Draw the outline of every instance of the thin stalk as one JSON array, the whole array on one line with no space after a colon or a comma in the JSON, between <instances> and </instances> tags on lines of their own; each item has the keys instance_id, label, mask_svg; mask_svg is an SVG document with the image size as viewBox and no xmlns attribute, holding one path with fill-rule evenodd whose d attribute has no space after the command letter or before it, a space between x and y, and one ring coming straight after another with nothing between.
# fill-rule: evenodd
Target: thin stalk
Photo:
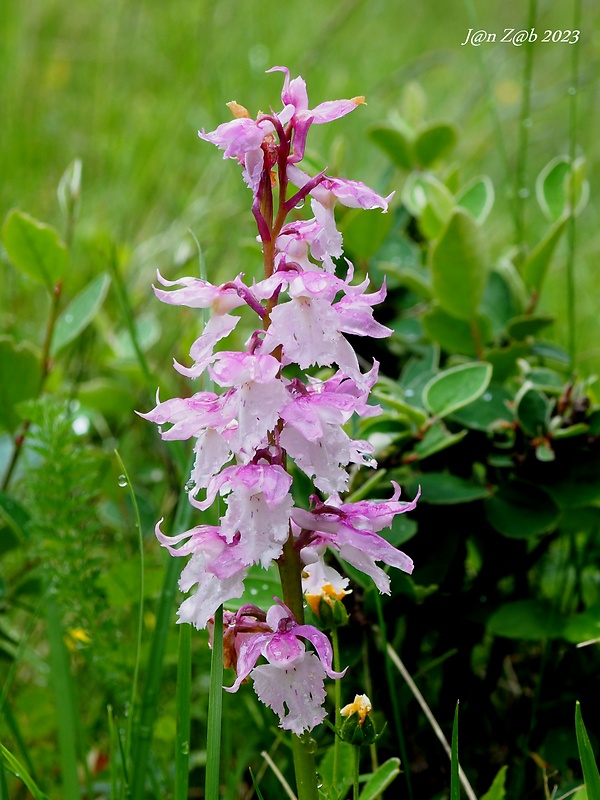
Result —
<instances>
[{"instance_id":1,"label":"thin stalk","mask_svg":"<svg viewBox=\"0 0 600 800\"><path fill-rule=\"evenodd\" d=\"M212 650L208 713L207 754L205 791L206 800L219 800L220 792L220 761L222 706L223 702L223 608L221 605L215 613L214 618L213 645Z\"/></svg>"},{"instance_id":2,"label":"thin stalk","mask_svg":"<svg viewBox=\"0 0 600 800\"><path fill-rule=\"evenodd\" d=\"M452 752L451 747L427 703L398 655L389 643L385 649L391 660L403 677L431 725L435 734L449 758L452 759ZM463 769L459 765L459 773L460 781L469 800L478 800Z\"/></svg>"},{"instance_id":3,"label":"thin stalk","mask_svg":"<svg viewBox=\"0 0 600 800\"><path fill-rule=\"evenodd\" d=\"M109 762L110 784L110 800L118 800L117 763L117 749L115 745L116 736L115 731L115 726L112 706L109 704L107 707L108 731L109 737Z\"/></svg>"},{"instance_id":4,"label":"thin stalk","mask_svg":"<svg viewBox=\"0 0 600 800\"><path fill-rule=\"evenodd\" d=\"M177 724L175 762L175 800L188 800L189 779L190 726L191 722L191 636L192 626L188 624L182 624L179 631L179 643L176 700L176 718Z\"/></svg>"},{"instance_id":5,"label":"thin stalk","mask_svg":"<svg viewBox=\"0 0 600 800\"><path fill-rule=\"evenodd\" d=\"M261 755L273 772L279 781L284 791L290 800L297 800L296 796L275 763L266 751L262 751Z\"/></svg>"},{"instance_id":6,"label":"thin stalk","mask_svg":"<svg viewBox=\"0 0 600 800\"><path fill-rule=\"evenodd\" d=\"M128 718L126 728L125 754L126 764L130 763L134 721L136 710L143 630L144 596L144 555L141 519L138 505L129 475L118 451L115 449L115 455L119 463L120 468L125 477L135 516L138 537L139 571L140 578L138 599L139 609L137 627L133 677L132 679Z\"/></svg>"},{"instance_id":7,"label":"thin stalk","mask_svg":"<svg viewBox=\"0 0 600 800\"><path fill-rule=\"evenodd\" d=\"M354 746L354 753L353 776L353 800L358 800L359 796L360 759L360 746Z\"/></svg>"},{"instance_id":8,"label":"thin stalk","mask_svg":"<svg viewBox=\"0 0 600 800\"><path fill-rule=\"evenodd\" d=\"M570 212L567 231L567 261L566 265L567 281L567 314L568 336L568 350L572 367L575 363L576 353L576 288L575 265L576 233L576 218L575 214L576 192L575 180L571 179ZM571 51L571 79L569 89L569 155L572 168L576 155L578 125L577 112L577 104L579 88L579 47L575 46ZM573 23L573 30L581 30L581 0L574 0Z\"/></svg>"},{"instance_id":9,"label":"thin stalk","mask_svg":"<svg viewBox=\"0 0 600 800\"><path fill-rule=\"evenodd\" d=\"M337 678L334 682L335 727L338 732L341 727L341 707L342 703L341 692L341 680ZM341 672L341 665L339 647L338 629L334 627L331 630L331 635L333 654L333 669L337 672ZM333 773L333 785L337 788L339 776L339 758L341 741L337 734L334 738Z\"/></svg>"},{"instance_id":10,"label":"thin stalk","mask_svg":"<svg viewBox=\"0 0 600 800\"><path fill-rule=\"evenodd\" d=\"M525 204L528 196L527 181L527 161L529 141L529 132L531 125L531 97L534 43L528 41L525 45L524 64L522 80L522 98L519 122L519 132L517 162L515 174L514 202L515 208L516 234L516 243L519 247L524 243L525 221ZM537 0L529 0L528 26L530 30L535 27L537 12Z\"/></svg>"},{"instance_id":11,"label":"thin stalk","mask_svg":"<svg viewBox=\"0 0 600 800\"><path fill-rule=\"evenodd\" d=\"M413 790L410 773L410 770L405 767L408 765L408 755L400 713L400 709L394 676L392 672L392 665L390 660L390 656L388 651L390 647L387 640L387 629L383 613L383 609L379 592L374 593L379 626L385 663L386 679L392 707L393 719L400 752L401 762L405 766L404 771L408 793L409 800L413 800Z\"/></svg>"}]
</instances>

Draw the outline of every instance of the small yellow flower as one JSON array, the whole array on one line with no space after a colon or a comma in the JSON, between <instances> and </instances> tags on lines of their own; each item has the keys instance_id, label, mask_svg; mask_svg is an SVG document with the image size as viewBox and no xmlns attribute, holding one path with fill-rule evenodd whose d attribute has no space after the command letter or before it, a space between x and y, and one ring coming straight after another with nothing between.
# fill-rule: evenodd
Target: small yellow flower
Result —
<instances>
[{"instance_id":1,"label":"small yellow flower","mask_svg":"<svg viewBox=\"0 0 600 800\"><path fill-rule=\"evenodd\" d=\"M329 606L333 607L335 601L341 601L344 597L352 592L341 589L337 589L330 583L326 583L321 588L321 592L318 594L305 593L306 600L312 611L318 616L319 612L320 599L325 600Z\"/></svg>"},{"instance_id":2,"label":"small yellow flower","mask_svg":"<svg viewBox=\"0 0 600 800\"><path fill-rule=\"evenodd\" d=\"M347 705L341 709L340 714L345 717L350 717L354 712L358 713L359 719L359 724L362 728L365 719L372 709L371 701L365 693L361 695L356 695L353 703Z\"/></svg>"},{"instance_id":3,"label":"small yellow flower","mask_svg":"<svg viewBox=\"0 0 600 800\"><path fill-rule=\"evenodd\" d=\"M85 629L78 627L67 629L65 636L65 642L68 648L72 651L85 648L91 641L91 637Z\"/></svg>"}]
</instances>

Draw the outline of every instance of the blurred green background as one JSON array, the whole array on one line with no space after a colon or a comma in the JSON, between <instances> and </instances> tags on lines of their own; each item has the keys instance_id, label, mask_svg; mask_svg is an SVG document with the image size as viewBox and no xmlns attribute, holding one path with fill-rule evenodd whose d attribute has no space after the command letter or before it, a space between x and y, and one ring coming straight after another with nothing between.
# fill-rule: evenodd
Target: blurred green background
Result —
<instances>
[{"instance_id":1,"label":"blurred green background","mask_svg":"<svg viewBox=\"0 0 600 800\"><path fill-rule=\"evenodd\" d=\"M224 103L233 98L254 112L269 105L280 91L280 75L263 76L267 67L284 64L307 80L312 101L365 94L369 103L350 119L314 131L310 146L331 169L333 160L344 175L378 184L386 161L366 137L366 130L397 112L406 83L417 80L427 97L426 118L454 122L461 132L456 158L464 180L483 172L491 176L498 193L494 224L497 250L506 249L509 234L502 214L513 186L499 155L504 146L510 170L515 168L525 48L501 42L461 46L470 27L500 34L506 28L528 28L527 9L521 2L494 4L475 0L413 3L384 0L350 0L333 3L293 0L284 4L257 2L210 2L108 0L73 4L57 0L5 0L0 7L0 94L2 98L0 210L17 206L44 220L61 225L55 190L63 170L76 156L82 160L84 195L77 248L104 234L133 252L128 266L146 286L158 264L169 272L190 226L204 247L211 277L230 272L244 235L253 236L251 216L243 213L249 199L233 165L221 165L217 152L196 138L197 128L211 129L229 117ZM552 157L568 152L570 63L577 47L580 67L578 150L587 157L593 197L580 222L576 265L578 285L578 353L581 366L588 372L599 367L595 273L598 236L596 189L598 168L598 67L600 48L599 6L592 0L582 4L581 39L576 45L538 41L534 49L527 180L531 198L526 219L534 234L544 226L533 196L535 177ZM536 31L572 29L572 3L537 2ZM558 312L564 299L564 259L557 258L544 302ZM500 125L495 131L489 102L494 101ZM555 335L564 341L564 324L559 322ZM393 183L401 189L403 176L395 175ZM78 271L90 268L78 262Z\"/></svg>"}]
</instances>

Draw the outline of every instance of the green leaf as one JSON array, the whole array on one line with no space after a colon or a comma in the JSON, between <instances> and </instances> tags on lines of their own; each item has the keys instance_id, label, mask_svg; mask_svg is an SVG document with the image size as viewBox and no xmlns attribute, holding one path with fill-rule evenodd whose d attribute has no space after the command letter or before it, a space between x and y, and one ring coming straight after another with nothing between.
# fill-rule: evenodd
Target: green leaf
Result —
<instances>
[{"instance_id":1,"label":"green leaf","mask_svg":"<svg viewBox=\"0 0 600 800\"><path fill-rule=\"evenodd\" d=\"M325 785L331 787L335 790L342 791L342 795L345 796L344 792L352 785L352 779L354 764L354 746L348 743L339 741L337 742L338 752L338 774L341 778L338 782L338 786L333 786L334 770L334 746L328 748L323 757L319 762L318 771Z\"/></svg>"},{"instance_id":2,"label":"green leaf","mask_svg":"<svg viewBox=\"0 0 600 800\"><path fill-rule=\"evenodd\" d=\"M457 132L454 126L446 123L435 123L426 127L419 132L414 143L414 148L417 158L422 166L428 168L438 160L445 157L451 152L455 145L457 140Z\"/></svg>"},{"instance_id":3,"label":"green leaf","mask_svg":"<svg viewBox=\"0 0 600 800\"><path fill-rule=\"evenodd\" d=\"M441 372L430 380L423 389L423 402L426 408L438 417L444 417L469 404L482 395L489 384L492 373L492 368L490 364L479 362L460 365Z\"/></svg>"},{"instance_id":4,"label":"green leaf","mask_svg":"<svg viewBox=\"0 0 600 800\"><path fill-rule=\"evenodd\" d=\"M484 292L481 309L490 320L492 324L492 333L495 340L504 338L506 324L517 313L518 308L512 293L511 287L503 274L494 269L490 271Z\"/></svg>"},{"instance_id":5,"label":"green leaf","mask_svg":"<svg viewBox=\"0 0 600 800\"><path fill-rule=\"evenodd\" d=\"M393 757L382 764L379 767L371 776L366 783L359 795L359 800L375 800L393 781L400 774L400 759Z\"/></svg>"},{"instance_id":6,"label":"green leaf","mask_svg":"<svg viewBox=\"0 0 600 800\"><path fill-rule=\"evenodd\" d=\"M589 800L600 800L600 775L592 747L583 720L579 701L576 702L575 722L577 741L587 794Z\"/></svg>"},{"instance_id":7,"label":"green leaf","mask_svg":"<svg viewBox=\"0 0 600 800\"><path fill-rule=\"evenodd\" d=\"M453 213L442 235L431 250L430 263L434 296L446 312L460 319L468 321L474 318L483 296L487 279L487 259L480 229L468 212L458 207Z\"/></svg>"},{"instance_id":8,"label":"green leaf","mask_svg":"<svg viewBox=\"0 0 600 800\"><path fill-rule=\"evenodd\" d=\"M248 576L244 582L245 591L241 598L234 598L228 601L224 606L229 610L236 611L245 604L251 603L263 607L268 607L273 604L273 596L281 596L281 583L278 571L274 566L267 570L256 565L249 567Z\"/></svg>"},{"instance_id":9,"label":"green leaf","mask_svg":"<svg viewBox=\"0 0 600 800\"><path fill-rule=\"evenodd\" d=\"M511 339L519 341L525 340L529 336L534 336L539 332L554 322L554 318L549 316L540 316L522 315L512 318L507 325L507 334Z\"/></svg>"},{"instance_id":10,"label":"green leaf","mask_svg":"<svg viewBox=\"0 0 600 800\"><path fill-rule=\"evenodd\" d=\"M404 514L397 514L394 518L390 528L383 529L379 534L395 547L398 547L411 539L418 532L418 523Z\"/></svg>"},{"instance_id":11,"label":"green leaf","mask_svg":"<svg viewBox=\"0 0 600 800\"><path fill-rule=\"evenodd\" d=\"M462 440L467 434L466 429L457 433L450 433L441 420L437 420L426 432L421 441L416 443L414 449L421 460L445 449Z\"/></svg>"},{"instance_id":12,"label":"green leaf","mask_svg":"<svg viewBox=\"0 0 600 800\"><path fill-rule=\"evenodd\" d=\"M571 361L569 354L563 349L553 343L544 341L535 341L531 349L532 353L544 359L551 359L563 365L569 365Z\"/></svg>"},{"instance_id":13,"label":"green leaf","mask_svg":"<svg viewBox=\"0 0 600 800\"><path fill-rule=\"evenodd\" d=\"M478 313L473 321L466 321L451 315L438 306L434 306L422 316L423 327L429 338L441 345L445 352L477 357L479 345L488 341L491 334L491 324L487 317Z\"/></svg>"},{"instance_id":14,"label":"green leaf","mask_svg":"<svg viewBox=\"0 0 600 800\"><path fill-rule=\"evenodd\" d=\"M30 518L29 513L24 509L22 505L11 496L3 492L0 492L0 519L3 519L12 530L23 541L26 537L26 525Z\"/></svg>"},{"instance_id":15,"label":"green leaf","mask_svg":"<svg viewBox=\"0 0 600 800\"><path fill-rule=\"evenodd\" d=\"M487 623L488 630L495 635L508 638L538 641L548 639L561 638L563 627L563 620L548 602L537 600L521 600L503 604L499 609L490 616Z\"/></svg>"},{"instance_id":16,"label":"green leaf","mask_svg":"<svg viewBox=\"0 0 600 800\"><path fill-rule=\"evenodd\" d=\"M556 221L544 237L533 250L526 259L522 267L522 275L526 285L532 291L539 293L551 262L553 255L565 229L569 218L565 216Z\"/></svg>"},{"instance_id":17,"label":"green leaf","mask_svg":"<svg viewBox=\"0 0 600 800\"><path fill-rule=\"evenodd\" d=\"M395 165L403 169L410 170L414 167L414 155L412 143L407 135L403 132L395 128L380 126L370 130L369 135L376 145L378 146L385 152Z\"/></svg>"},{"instance_id":18,"label":"green leaf","mask_svg":"<svg viewBox=\"0 0 600 800\"><path fill-rule=\"evenodd\" d=\"M574 208L573 213L577 217L586 206L589 198L590 190L589 182L585 178L587 164L585 158L581 157L573 162L572 170L567 177L566 186L566 192L568 200L568 209L571 210L571 203L572 199Z\"/></svg>"},{"instance_id":19,"label":"green leaf","mask_svg":"<svg viewBox=\"0 0 600 800\"><path fill-rule=\"evenodd\" d=\"M414 496L419 485L421 486L421 495L420 502L433 505L453 505L488 498L490 494L489 489L473 482L449 473L435 472L415 474L405 482L407 496Z\"/></svg>"},{"instance_id":20,"label":"green leaf","mask_svg":"<svg viewBox=\"0 0 600 800\"><path fill-rule=\"evenodd\" d=\"M507 405L515 399L511 391L500 385L490 385L481 396L471 403L452 414L452 420L468 428L481 431L491 430L506 423L512 423L514 419L514 414Z\"/></svg>"},{"instance_id":21,"label":"green leaf","mask_svg":"<svg viewBox=\"0 0 600 800\"><path fill-rule=\"evenodd\" d=\"M567 209L566 180L571 169L568 156L558 156L550 161L541 171L536 181L536 197L544 215L553 223L565 214Z\"/></svg>"},{"instance_id":22,"label":"green leaf","mask_svg":"<svg viewBox=\"0 0 600 800\"><path fill-rule=\"evenodd\" d=\"M51 351L54 356L63 348L72 341L87 327L101 307L106 296L110 283L110 277L106 272L99 275L88 284L71 302L58 317L53 337Z\"/></svg>"},{"instance_id":23,"label":"green leaf","mask_svg":"<svg viewBox=\"0 0 600 800\"><path fill-rule=\"evenodd\" d=\"M66 272L69 258L66 246L60 239L57 231L50 226L40 222L29 215L14 208L8 215L3 226L2 235L5 248L10 260L16 268L37 282L45 284L51 293L57 282L62 279Z\"/></svg>"},{"instance_id":24,"label":"green leaf","mask_svg":"<svg viewBox=\"0 0 600 800\"><path fill-rule=\"evenodd\" d=\"M34 800L48 800L47 796L43 793L35 783L22 763L8 750L0 743L0 755L6 767L9 771L20 779L30 792Z\"/></svg>"},{"instance_id":25,"label":"green leaf","mask_svg":"<svg viewBox=\"0 0 600 800\"><path fill-rule=\"evenodd\" d=\"M507 766L503 766L496 775L490 789L481 798L481 800L503 800L506 796L506 791L505 787L507 770Z\"/></svg>"},{"instance_id":26,"label":"green leaf","mask_svg":"<svg viewBox=\"0 0 600 800\"><path fill-rule=\"evenodd\" d=\"M493 378L495 382L502 383L508 378L518 373L518 360L529 356L532 350L532 346L526 342L513 342L508 347L495 348L491 348L484 351L483 355L486 361L492 364L493 368Z\"/></svg>"},{"instance_id":27,"label":"green leaf","mask_svg":"<svg viewBox=\"0 0 600 800\"><path fill-rule=\"evenodd\" d=\"M571 616L566 623L563 634L566 640L573 643L579 643L594 640L600 638L600 604L595 604L581 613Z\"/></svg>"},{"instance_id":28,"label":"green leaf","mask_svg":"<svg viewBox=\"0 0 600 800\"><path fill-rule=\"evenodd\" d=\"M22 421L20 414L16 410L17 405L23 401L34 398L37 394L41 379L41 369L38 358L32 346L27 343L15 344L9 336L0 336L0 412L0 430L4 429L12 433L16 430Z\"/></svg>"},{"instance_id":29,"label":"green leaf","mask_svg":"<svg viewBox=\"0 0 600 800\"><path fill-rule=\"evenodd\" d=\"M600 499L600 482L597 478L600 474L600 457L596 452L586 456L582 451L576 461L570 462L563 471L563 476L547 484L548 490L561 508L577 508L597 503Z\"/></svg>"},{"instance_id":30,"label":"green leaf","mask_svg":"<svg viewBox=\"0 0 600 800\"><path fill-rule=\"evenodd\" d=\"M462 190L457 197L457 205L465 209L481 224L486 220L493 206L495 197L494 190L492 182L488 176L483 176L468 183Z\"/></svg>"},{"instance_id":31,"label":"green leaf","mask_svg":"<svg viewBox=\"0 0 600 800\"><path fill-rule=\"evenodd\" d=\"M524 432L531 437L535 437L546 434L550 418L551 408L551 404L544 394L536 389L528 382L523 385L516 398L516 410L515 410L517 421Z\"/></svg>"},{"instance_id":32,"label":"green leaf","mask_svg":"<svg viewBox=\"0 0 600 800\"><path fill-rule=\"evenodd\" d=\"M425 222L425 235L434 239L434 228L436 236L449 217L455 206L454 198L446 186L431 174L423 174L419 172L413 172L408 176L402 191L402 201L412 216L419 219L424 213L429 208L428 216Z\"/></svg>"},{"instance_id":33,"label":"green leaf","mask_svg":"<svg viewBox=\"0 0 600 800\"><path fill-rule=\"evenodd\" d=\"M344 246L356 261L367 261L375 255L387 237L394 222L393 215L380 213L372 214L367 213L362 209L352 209L344 216L341 229L344 239Z\"/></svg>"},{"instance_id":34,"label":"green leaf","mask_svg":"<svg viewBox=\"0 0 600 800\"><path fill-rule=\"evenodd\" d=\"M560 517L560 510L550 495L539 486L515 480L499 488L495 495L486 501L486 516L489 522L497 531L510 538L528 538L555 530L558 525Z\"/></svg>"},{"instance_id":35,"label":"green leaf","mask_svg":"<svg viewBox=\"0 0 600 800\"><path fill-rule=\"evenodd\" d=\"M450 800L460 800L460 784L459 769L458 746L458 719L459 703L457 700L453 722L451 748L451 771L450 794Z\"/></svg>"}]
</instances>

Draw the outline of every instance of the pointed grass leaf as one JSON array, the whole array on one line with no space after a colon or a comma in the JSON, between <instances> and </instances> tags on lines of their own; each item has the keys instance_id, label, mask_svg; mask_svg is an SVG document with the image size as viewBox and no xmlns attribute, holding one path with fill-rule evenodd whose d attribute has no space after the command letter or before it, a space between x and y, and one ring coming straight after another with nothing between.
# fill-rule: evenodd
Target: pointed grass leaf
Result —
<instances>
[{"instance_id":1,"label":"pointed grass leaf","mask_svg":"<svg viewBox=\"0 0 600 800\"><path fill-rule=\"evenodd\" d=\"M457 132L455 127L446 123L435 123L429 125L420 131L415 139L414 146L415 153L420 164L425 168L429 167L439 160L447 156L454 149L457 139Z\"/></svg>"},{"instance_id":2,"label":"pointed grass leaf","mask_svg":"<svg viewBox=\"0 0 600 800\"><path fill-rule=\"evenodd\" d=\"M435 376L425 385L422 396L424 405L430 412L438 417L444 417L461 408L471 403L483 394L488 386L492 375L492 368L490 364L478 362L456 366L444 371Z\"/></svg>"},{"instance_id":3,"label":"pointed grass leaf","mask_svg":"<svg viewBox=\"0 0 600 800\"><path fill-rule=\"evenodd\" d=\"M540 487L536 485L515 480L499 488L495 495L485 502L485 510L487 519L494 529L508 538L524 539L553 531L558 526L560 518L560 509L549 494Z\"/></svg>"},{"instance_id":4,"label":"pointed grass leaf","mask_svg":"<svg viewBox=\"0 0 600 800\"><path fill-rule=\"evenodd\" d=\"M493 206L495 197L494 190L492 182L488 176L482 176L481 178L477 178L467 184L462 190L457 197L457 205L467 210L476 220L480 225L486 220Z\"/></svg>"},{"instance_id":5,"label":"pointed grass leaf","mask_svg":"<svg viewBox=\"0 0 600 800\"><path fill-rule=\"evenodd\" d=\"M492 326L489 319L482 314L477 314L473 320L468 321L456 318L439 306L434 306L422 316L421 320L424 329L430 339L442 346L445 352L471 356L476 357L481 344L486 342L490 339Z\"/></svg>"},{"instance_id":6,"label":"pointed grass leaf","mask_svg":"<svg viewBox=\"0 0 600 800\"><path fill-rule=\"evenodd\" d=\"M527 257L523 265L521 270L524 281L529 290L539 294L543 284L556 248L566 228L568 217L564 216L557 220L538 244Z\"/></svg>"},{"instance_id":7,"label":"pointed grass leaf","mask_svg":"<svg viewBox=\"0 0 600 800\"><path fill-rule=\"evenodd\" d=\"M533 641L561 638L564 626L564 621L557 611L546 601L536 600L520 600L505 603L488 618L487 625L488 631L497 636L514 639Z\"/></svg>"},{"instance_id":8,"label":"pointed grass leaf","mask_svg":"<svg viewBox=\"0 0 600 800\"><path fill-rule=\"evenodd\" d=\"M0 756L7 770L20 779L27 788L32 796L33 800L48 800L48 797L41 791L20 761L10 751L0 744Z\"/></svg>"},{"instance_id":9,"label":"pointed grass leaf","mask_svg":"<svg viewBox=\"0 0 600 800\"><path fill-rule=\"evenodd\" d=\"M16 344L9 336L0 336L0 392L0 430L4 429L12 433L17 429L23 420L17 409L18 404L25 400L34 398L38 391L41 379L41 368L38 357L32 346L27 343Z\"/></svg>"},{"instance_id":10,"label":"pointed grass leaf","mask_svg":"<svg viewBox=\"0 0 600 800\"><path fill-rule=\"evenodd\" d=\"M71 302L58 317L52 342L51 353L55 355L78 336L91 322L101 307L107 294L111 279L107 273L103 273L94 278Z\"/></svg>"},{"instance_id":11,"label":"pointed grass leaf","mask_svg":"<svg viewBox=\"0 0 600 800\"><path fill-rule=\"evenodd\" d=\"M56 283L63 278L67 270L69 257L66 245L60 240L58 232L50 226L17 209L13 209L7 216L2 229L2 237L6 251L12 264L20 271L37 282L44 284L51 293Z\"/></svg>"},{"instance_id":12,"label":"pointed grass leaf","mask_svg":"<svg viewBox=\"0 0 600 800\"><path fill-rule=\"evenodd\" d=\"M585 784L588 800L600 800L600 774L588 734L584 724L579 701L576 702L575 721L576 734L580 758L582 766Z\"/></svg>"},{"instance_id":13,"label":"pointed grass leaf","mask_svg":"<svg viewBox=\"0 0 600 800\"><path fill-rule=\"evenodd\" d=\"M392 757L382 764L378 768L367 781L359 796L359 800L375 800L394 780L400 773L400 758Z\"/></svg>"},{"instance_id":14,"label":"pointed grass leaf","mask_svg":"<svg viewBox=\"0 0 600 800\"><path fill-rule=\"evenodd\" d=\"M481 797L481 800L504 800L506 796L506 791L505 786L506 782L507 766L503 766L496 775L489 790Z\"/></svg>"},{"instance_id":15,"label":"pointed grass leaf","mask_svg":"<svg viewBox=\"0 0 600 800\"><path fill-rule=\"evenodd\" d=\"M414 152L412 142L406 133L395 128L383 126L379 126L372 129L369 133L370 137L375 144L380 147L397 167L407 170L411 170L414 166L415 160Z\"/></svg>"},{"instance_id":16,"label":"pointed grass leaf","mask_svg":"<svg viewBox=\"0 0 600 800\"><path fill-rule=\"evenodd\" d=\"M430 264L434 297L446 312L459 319L469 321L475 317L483 296L487 280L487 257L481 231L477 223L467 211L458 207L453 212L440 237L433 246L430 253Z\"/></svg>"},{"instance_id":17,"label":"pointed grass leaf","mask_svg":"<svg viewBox=\"0 0 600 800\"><path fill-rule=\"evenodd\" d=\"M458 746L458 721L459 703L457 700L453 722L451 748L451 773L450 800L460 800L461 795L459 769Z\"/></svg>"}]
</instances>

